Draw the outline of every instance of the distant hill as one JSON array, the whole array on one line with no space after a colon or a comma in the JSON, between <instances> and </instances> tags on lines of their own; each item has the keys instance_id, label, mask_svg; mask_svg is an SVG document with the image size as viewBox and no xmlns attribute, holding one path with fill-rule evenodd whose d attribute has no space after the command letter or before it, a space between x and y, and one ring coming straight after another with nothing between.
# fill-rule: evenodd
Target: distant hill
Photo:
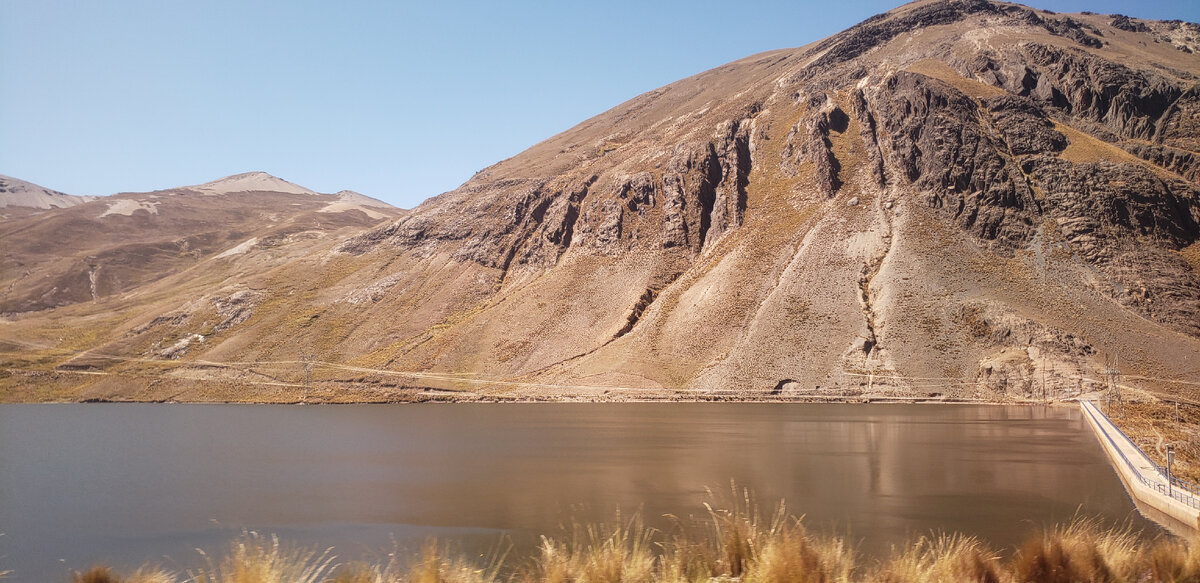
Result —
<instances>
[{"instance_id":1,"label":"distant hill","mask_svg":"<svg viewBox=\"0 0 1200 583\"><path fill-rule=\"evenodd\" d=\"M344 196L321 194L258 171L227 177L207 184L142 193L126 193L85 199L66 195L33 193L45 204L69 201L53 211L0 221L0 236L6 243L0 257L0 284L7 290L0 298L0 312L28 312L97 300L125 292L218 256L229 257L256 247L278 247L287 242L303 241L374 225L384 218L400 216L400 209L361 195L349 204ZM39 187L7 177L5 183L18 184L27 192Z\"/></svg>"},{"instance_id":2,"label":"distant hill","mask_svg":"<svg viewBox=\"0 0 1200 583\"><path fill-rule=\"evenodd\" d=\"M32 183L7 176L0 175L0 209L6 209L10 207L23 207L33 209L65 208L83 203L96 198L87 196L75 196L42 187Z\"/></svg>"},{"instance_id":3,"label":"distant hill","mask_svg":"<svg viewBox=\"0 0 1200 583\"><path fill-rule=\"evenodd\" d=\"M226 177L203 184L185 188L192 190L213 194L228 194L240 192L271 192L314 195L319 194L311 190L263 172L249 172Z\"/></svg>"}]
</instances>

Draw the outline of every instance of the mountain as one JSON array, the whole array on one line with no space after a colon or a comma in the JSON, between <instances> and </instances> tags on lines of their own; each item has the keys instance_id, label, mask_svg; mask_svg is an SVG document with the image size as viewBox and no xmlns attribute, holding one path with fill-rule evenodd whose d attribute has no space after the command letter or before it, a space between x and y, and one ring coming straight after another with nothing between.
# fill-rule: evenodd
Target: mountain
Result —
<instances>
[{"instance_id":1,"label":"mountain","mask_svg":"<svg viewBox=\"0 0 1200 583\"><path fill-rule=\"evenodd\" d=\"M96 197L84 196L74 196L50 189L28 182L0 174L0 209L5 209L4 219L17 208L24 209L23 215L35 211L31 209L42 210L54 208L65 208L93 200Z\"/></svg>"},{"instance_id":2,"label":"mountain","mask_svg":"<svg viewBox=\"0 0 1200 583\"><path fill-rule=\"evenodd\" d=\"M380 219L399 215L399 210L376 200L370 209L345 204L342 195L322 195L262 172L235 175L205 184L144 193L125 193L85 200L71 197L72 205L47 212L0 221L0 238L6 242L0 257L0 284L6 291L0 298L0 313L27 313L115 296L206 261L241 253L251 247L279 247L294 241L305 241L377 224Z\"/></svg>"},{"instance_id":3,"label":"mountain","mask_svg":"<svg viewBox=\"0 0 1200 583\"><path fill-rule=\"evenodd\" d=\"M1200 382L1200 26L1087 13L1066 15L984 0L915 1L810 45L755 55L651 91L479 172L465 184L379 226L312 244L268 264L261 245L247 246L238 270L214 269L216 257L114 297L31 313L7 291L0 355L11 362L5 399L362 400L419 398L412 390L466 391L477 397L590 397L787 394L820 397L1002 397L1100 388L1108 359L1145 390L1189 396Z\"/></svg>"},{"instance_id":4,"label":"mountain","mask_svg":"<svg viewBox=\"0 0 1200 583\"><path fill-rule=\"evenodd\" d=\"M189 187L187 189L210 194L229 194L241 192L271 192L312 195L319 194L314 191L260 171L233 175L203 184Z\"/></svg>"}]
</instances>

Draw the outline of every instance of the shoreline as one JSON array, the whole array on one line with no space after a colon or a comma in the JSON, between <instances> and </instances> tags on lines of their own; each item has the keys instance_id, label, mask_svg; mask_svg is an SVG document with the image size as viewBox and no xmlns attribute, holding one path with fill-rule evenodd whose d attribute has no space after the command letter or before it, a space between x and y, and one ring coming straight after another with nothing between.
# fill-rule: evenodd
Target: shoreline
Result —
<instances>
[{"instance_id":1,"label":"shoreline","mask_svg":"<svg viewBox=\"0 0 1200 583\"><path fill-rule=\"evenodd\" d=\"M739 395L682 393L664 396L592 395L565 394L546 396L468 395L439 391L435 393L423 393L412 397L373 399L324 399L320 398L281 400L245 399L155 399L120 398L88 398L76 400L28 400L2 401L0 405L33 404L175 404L192 405L221 404L310 406L331 405L466 404L532 404L569 403L588 404L628 403L701 403L748 404L769 403L792 404L853 404L860 405L883 404L960 405L1028 406L1045 406L1060 407L1075 406L1082 398L1048 401L1020 399L1007 400L956 398L887 396L853 397L818 395Z\"/></svg>"}]
</instances>

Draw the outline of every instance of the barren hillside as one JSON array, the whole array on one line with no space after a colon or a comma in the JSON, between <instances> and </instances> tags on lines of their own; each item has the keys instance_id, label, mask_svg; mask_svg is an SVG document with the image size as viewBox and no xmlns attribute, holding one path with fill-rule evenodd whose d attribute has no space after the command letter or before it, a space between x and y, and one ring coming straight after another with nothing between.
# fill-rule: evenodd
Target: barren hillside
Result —
<instances>
[{"instance_id":1,"label":"barren hillside","mask_svg":"<svg viewBox=\"0 0 1200 583\"><path fill-rule=\"evenodd\" d=\"M1095 389L1106 359L1117 357L1130 387L1200 400L1200 227L1200 26L1095 14L1060 15L1000 2L952 0L913 2L814 44L749 57L639 96L496 165L400 217L363 231L363 219L323 226L318 237L296 228L273 238L255 231L204 242L203 261L169 261L170 271L121 278L120 294L79 293L54 301L13 275L13 261L57 266L64 254L36 255L37 231L0 224L5 244L0 357L8 361L0 399L361 400L413 398L412 390L456 391L478 397L740 395L1012 397ZM38 229L64 233L99 205L154 203L142 196L93 202L41 215ZM198 187L188 197L216 196L212 212L228 212L227 199ZM113 261L143 271L142 262Z\"/></svg>"}]
</instances>

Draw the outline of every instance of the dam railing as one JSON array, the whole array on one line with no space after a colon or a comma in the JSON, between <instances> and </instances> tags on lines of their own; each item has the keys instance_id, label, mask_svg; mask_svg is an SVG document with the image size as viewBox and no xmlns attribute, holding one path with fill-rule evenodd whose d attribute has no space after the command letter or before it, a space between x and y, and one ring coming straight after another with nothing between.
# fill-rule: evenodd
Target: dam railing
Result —
<instances>
[{"instance_id":1,"label":"dam railing","mask_svg":"<svg viewBox=\"0 0 1200 583\"><path fill-rule=\"evenodd\" d=\"M1105 419L1101 432L1135 477L1145 486L1163 495L1174 499L1192 508L1200 509L1200 489L1196 484L1171 476L1169 478L1169 487L1166 468L1155 463L1122 431L1097 409L1092 404L1092 410L1088 414L1099 415ZM1132 462L1125 453L1125 449L1120 446L1109 432L1109 428L1114 431L1131 446L1135 449L1145 462L1142 468ZM1147 466L1154 469L1161 480L1149 478L1143 468Z\"/></svg>"}]
</instances>

